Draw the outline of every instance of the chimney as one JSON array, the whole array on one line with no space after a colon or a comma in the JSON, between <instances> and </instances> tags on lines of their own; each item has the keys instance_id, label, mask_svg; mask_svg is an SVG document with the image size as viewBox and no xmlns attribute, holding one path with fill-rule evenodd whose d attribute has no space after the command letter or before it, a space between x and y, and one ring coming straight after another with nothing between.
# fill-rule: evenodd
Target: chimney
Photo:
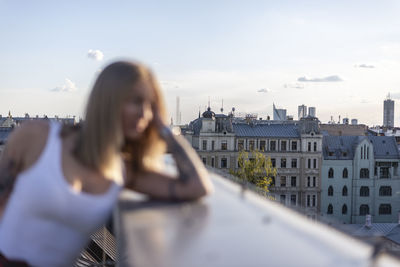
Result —
<instances>
[{"instance_id":1,"label":"chimney","mask_svg":"<svg viewBox=\"0 0 400 267\"><path fill-rule=\"evenodd\" d=\"M372 226L372 218L370 214L367 214L366 217L365 222L365 226L369 228L373 227Z\"/></svg>"}]
</instances>

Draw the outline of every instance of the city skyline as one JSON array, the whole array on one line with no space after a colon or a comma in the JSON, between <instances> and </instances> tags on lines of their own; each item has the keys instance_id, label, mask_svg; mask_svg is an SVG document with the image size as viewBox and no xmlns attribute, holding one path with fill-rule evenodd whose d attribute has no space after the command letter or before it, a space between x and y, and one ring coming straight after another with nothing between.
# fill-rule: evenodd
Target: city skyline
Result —
<instances>
[{"instance_id":1,"label":"city skyline","mask_svg":"<svg viewBox=\"0 0 400 267\"><path fill-rule=\"evenodd\" d=\"M400 99L400 78L396 72L400 67L400 20L398 16L400 5L397 1L337 1L333 2L323 1L248 1L245 5L238 1L204 1L200 2L172 1L120 2L113 4L106 1L55 3L48 1L31 2L27 1L0 1L0 32L3 37L0 68L0 114L7 115L9 110L18 117L27 112L32 116L37 115L82 116L87 95L96 76L105 65L119 58L134 58L147 64L155 71L165 95L170 118L175 118L176 97L180 98L181 119L184 124L197 117L199 110L203 112L210 96L212 109L218 113L223 101L226 114L234 106L238 112L253 112L264 118L268 115L272 118L272 104L287 110L287 114L296 117L298 105L315 106L317 117L323 122L328 122L332 115L336 122L339 116L358 119L359 123L370 125L382 125L384 97L389 93L395 102L394 126L400 126L400 109L396 100Z\"/></svg>"}]
</instances>

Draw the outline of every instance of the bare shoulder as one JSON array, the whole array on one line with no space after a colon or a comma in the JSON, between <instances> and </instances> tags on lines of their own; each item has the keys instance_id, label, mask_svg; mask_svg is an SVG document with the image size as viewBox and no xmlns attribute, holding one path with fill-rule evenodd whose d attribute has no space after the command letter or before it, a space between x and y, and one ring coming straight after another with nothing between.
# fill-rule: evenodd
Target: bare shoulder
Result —
<instances>
[{"instance_id":1,"label":"bare shoulder","mask_svg":"<svg viewBox=\"0 0 400 267\"><path fill-rule=\"evenodd\" d=\"M7 141L5 153L10 158L23 162L24 169L25 169L34 162L35 162L43 150L46 143L47 138L49 130L49 123L46 121L41 121L27 121L21 124L21 126L16 127L10 135Z\"/></svg>"},{"instance_id":2,"label":"bare shoulder","mask_svg":"<svg viewBox=\"0 0 400 267\"><path fill-rule=\"evenodd\" d=\"M46 121L41 121L27 121L21 124L21 126L15 128L9 137L7 143L11 145L14 148L25 147L42 139L46 140L49 129L49 123Z\"/></svg>"}]
</instances>

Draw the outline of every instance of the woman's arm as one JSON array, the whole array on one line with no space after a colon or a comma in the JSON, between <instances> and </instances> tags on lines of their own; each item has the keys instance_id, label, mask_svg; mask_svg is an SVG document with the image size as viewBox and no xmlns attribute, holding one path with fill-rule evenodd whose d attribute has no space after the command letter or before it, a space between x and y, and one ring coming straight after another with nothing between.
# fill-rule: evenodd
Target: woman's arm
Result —
<instances>
[{"instance_id":1,"label":"woman's arm","mask_svg":"<svg viewBox=\"0 0 400 267\"><path fill-rule=\"evenodd\" d=\"M2 213L15 182L17 175L32 165L36 161L44 147L47 138L48 126L48 122L26 122L19 127L13 130L8 139L5 148L0 157L0 217Z\"/></svg>"},{"instance_id":2,"label":"woman's arm","mask_svg":"<svg viewBox=\"0 0 400 267\"><path fill-rule=\"evenodd\" d=\"M128 175L133 175L130 180L134 181L131 186L132 189L139 192L147 194L154 198L174 200L190 200L197 199L210 193L214 190L211 181L209 180L208 173L203 164L196 153L182 136L173 135L170 129L162 123L160 134L165 141L171 154L175 160L178 171L178 177L172 177L168 175L152 171L149 171L141 173L133 174L128 171Z\"/></svg>"},{"instance_id":3,"label":"woman's arm","mask_svg":"<svg viewBox=\"0 0 400 267\"><path fill-rule=\"evenodd\" d=\"M0 217L7 202L9 196L11 192L16 178L18 174L22 168L22 162L24 133L19 129L15 129L10 135L7 142L4 150L2 153L0 160Z\"/></svg>"}]
</instances>

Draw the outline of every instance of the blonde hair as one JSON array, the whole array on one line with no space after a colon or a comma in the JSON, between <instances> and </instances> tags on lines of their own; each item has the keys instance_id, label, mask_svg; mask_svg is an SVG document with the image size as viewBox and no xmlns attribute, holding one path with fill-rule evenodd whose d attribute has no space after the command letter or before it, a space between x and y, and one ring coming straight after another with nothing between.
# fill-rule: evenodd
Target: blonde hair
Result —
<instances>
[{"instance_id":1,"label":"blonde hair","mask_svg":"<svg viewBox=\"0 0 400 267\"><path fill-rule=\"evenodd\" d=\"M138 63L123 61L118 61L107 66L99 75L94 85L89 97L86 109L85 119L80 134L75 151L76 157L85 165L104 174L107 173L108 169L113 168L113 164L120 159L121 150L126 155L126 159L131 163L132 170L137 171L141 171L147 168L148 159L162 154L165 149L165 144L160 138L154 121L151 122L140 139L136 141L128 141L124 139L121 116L123 101L134 88L138 82L147 82L153 90L153 98L151 102L153 110L158 110L159 114L165 123L166 120L166 111L159 85L150 70L142 64Z\"/></svg>"}]
</instances>

